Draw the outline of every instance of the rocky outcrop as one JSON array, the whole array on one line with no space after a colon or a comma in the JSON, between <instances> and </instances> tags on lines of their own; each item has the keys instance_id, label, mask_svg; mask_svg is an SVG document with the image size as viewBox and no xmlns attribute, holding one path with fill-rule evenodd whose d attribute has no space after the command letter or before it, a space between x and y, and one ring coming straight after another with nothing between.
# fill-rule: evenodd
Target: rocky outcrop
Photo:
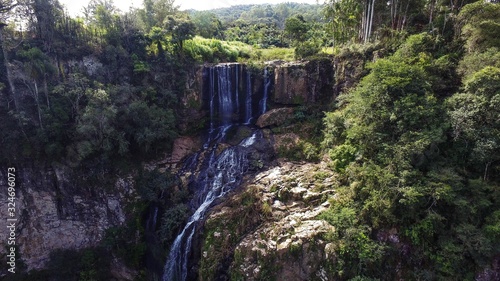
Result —
<instances>
[{"instance_id":1,"label":"rocky outcrop","mask_svg":"<svg viewBox=\"0 0 500 281\"><path fill-rule=\"evenodd\" d=\"M172 169L178 168L178 164L183 160L189 155L195 152L201 148L201 141L199 138L187 136L181 136L174 140L173 145L172 152L164 159L148 167L149 169L153 169L157 167L163 167L174 168Z\"/></svg>"},{"instance_id":2,"label":"rocky outcrop","mask_svg":"<svg viewBox=\"0 0 500 281\"><path fill-rule=\"evenodd\" d=\"M333 99L332 91L334 84L334 70L332 62L329 58L303 62L293 62L277 65L274 70L274 95L272 101L277 104L286 105L295 105L312 104L320 102L327 102Z\"/></svg>"},{"instance_id":3,"label":"rocky outcrop","mask_svg":"<svg viewBox=\"0 0 500 281\"><path fill-rule=\"evenodd\" d=\"M178 109L179 117L177 126L182 134L190 133L190 131L194 131L201 128L205 125L204 120L206 113L202 110L203 76L203 66L197 66L192 68L190 72L187 76L184 92L180 99L182 105Z\"/></svg>"},{"instance_id":4,"label":"rocky outcrop","mask_svg":"<svg viewBox=\"0 0 500 281\"><path fill-rule=\"evenodd\" d=\"M127 203L136 200L136 194L131 179L125 178L120 179L115 182L114 188L102 189L91 188L82 182L79 183L76 179L82 179L74 171L62 165L55 165L50 167L38 166L32 166L16 167L16 216L17 220L16 245L19 252L18 258L22 259L28 270L44 268L52 251L59 249L71 249L76 250L96 246L103 238L107 228L124 224L126 217L125 207ZM7 203L6 192L0 192L0 210L7 210ZM0 185L6 186L6 169L2 169L0 181ZM5 227L0 229L0 237L7 237L8 231ZM0 247L0 254L5 254L5 247Z\"/></svg>"},{"instance_id":5,"label":"rocky outcrop","mask_svg":"<svg viewBox=\"0 0 500 281\"><path fill-rule=\"evenodd\" d=\"M333 63L334 67L336 81L333 90L334 99L340 94L348 90L356 85L360 80L362 76L366 74L365 68L365 64L367 60L362 53L350 53L338 56L333 59Z\"/></svg>"},{"instance_id":6,"label":"rocky outcrop","mask_svg":"<svg viewBox=\"0 0 500 281\"><path fill-rule=\"evenodd\" d=\"M322 237L335 229L332 225L316 217L330 206L327 199L334 191L331 187L335 186L333 175L323 164L294 164L287 162L279 162L277 166L256 175L244 184L244 191L234 195L214 210L206 222L200 274L201 280L214 280L215 275L220 280L227 278L246 280L329 280L329 274L323 266L328 254L328 244Z\"/></svg>"},{"instance_id":7,"label":"rocky outcrop","mask_svg":"<svg viewBox=\"0 0 500 281\"><path fill-rule=\"evenodd\" d=\"M261 115L258 119L256 123L258 127L262 128L270 126L278 126L283 125L286 121L291 119L293 116L294 111L293 108L279 108L277 109L273 109Z\"/></svg>"}]
</instances>

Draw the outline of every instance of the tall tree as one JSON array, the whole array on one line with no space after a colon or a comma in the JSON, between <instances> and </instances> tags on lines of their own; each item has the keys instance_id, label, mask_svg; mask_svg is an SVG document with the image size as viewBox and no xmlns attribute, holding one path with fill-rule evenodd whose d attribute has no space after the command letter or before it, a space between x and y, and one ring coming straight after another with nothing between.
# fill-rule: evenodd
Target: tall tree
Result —
<instances>
[{"instance_id":1,"label":"tall tree","mask_svg":"<svg viewBox=\"0 0 500 281\"><path fill-rule=\"evenodd\" d=\"M161 27L164 25L165 21L169 15L174 15L178 10L178 6L174 5L175 0L144 0L143 4L144 8L139 11L139 15L145 27L145 31L149 32L153 26Z\"/></svg>"},{"instance_id":2,"label":"tall tree","mask_svg":"<svg viewBox=\"0 0 500 281\"><path fill-rule=\"evenodd\" d=\"M31 91L34 98L36 102L39 113L39 117L40 125L41 127L41 117L39 97L39 84L41 83L46 100L46 105L50 108L49 92L47 82L47 77L55 73L55 68L50 62L50 58L39 49L35 47L30 49L18 52L18 56L24 63L24 73L28 75L24 82L28 87Z\"/></svg>"},{"instance_id":3,"label":"tall tree","mask_svg":"<svg viewBox=\"0 0 500 281\"><path fill-rule=\"evenodd\" d=\"M56 0L34 0L31 4L31 8L33 12L30 21L30 25L34 30L36 35L43 43L43 51L50 53L54 52L53 47L56 40L57 33L56 30L56 23L61 21L63 17L63 9L60 3Z\"/></svg>"},{"instance_id":4,"label":"tall tree","mask_svg":"<svg viewBox=\"0 0 500 281\"><path fill-rule=\"evenodd\" d=\"M451 108L449 113L452 121L453 133L456 140L463 141L468 149L468 157L472 165L477 164L483 167L483 179L488 180L489 170L492 165L500 160L500 122L498 117L500 116L500 68L488 66L472 75L465 83L465 92L454 96L448 100Z\"/></svg>"},{"instance_id":5,"label":"tall tree","mask_svg":"<svg viewBox=\"0 0 500 281\"><path fill-rule=\"evenodd\" d=\"M205 38L214 38L223 39L223 29L222 24L218 17L214 13L207 11L200 11L192 15L192 20L195 25L197 30L197 34Z\"/></svg>"},{"instance_id":6,"label":"tall tree","mask_svg":"<svg viewBox=\"0 0 500 281\"><path fill-rule=\"evenodd\" d=\"M359 22L362 12L362 8L357 0L342 0L338 1L334 0L329 0L325 2L324 11L325 15L328 20L333 36L333 45L345 43L355 38L358 31Z\"/></svg>"},{"instance_id":7,"label":"tall tree","mask_svg":"<svg viewBox=\"0 0 500 281\"><path fill-rule=\"evenodd\" d=\"M8 82L12 98L14 102L14 109L17 110L19 109L19 100L16 88L14 83L10 66L9 62L8 47L5 40L4 35L4 28L8 25L1 21L1 20L7 18L10 11L20 4L20 3L14 0L0 0L0 44L2 51L5 69L6 69L7 82Z\"/></svg>"},{"instance_id":8,"label":"tall tree","mask_svg":"<svg viewBox=\"0 0 500 281\"><path fill-rule=\"evenodd\" d=\"M171 34L172 38L172 43L176 46L179 53L182 53L183 49L183 45L184 41L189 39L193 37L195 32L195 26L187 14L179 14L175 16L168 16L165 22L165 27L167 31Z\"/></svg>"},{"instance_id":9,"label":"tall tree","mask_svg":"<svg viewBox=\"0 0 500 281\"><path fill-rule=\"evenodd\" d=\"M98 21L103 19L99 19L99 13L98 9L104 10L107 14L111 15L117 13L118 9L114 4L113 0L91 0L87 6L83 8L83 13L85 18L86 24L98 24ZM103 11L100 12L102 14Z\"/></svg>"}]
</instances>

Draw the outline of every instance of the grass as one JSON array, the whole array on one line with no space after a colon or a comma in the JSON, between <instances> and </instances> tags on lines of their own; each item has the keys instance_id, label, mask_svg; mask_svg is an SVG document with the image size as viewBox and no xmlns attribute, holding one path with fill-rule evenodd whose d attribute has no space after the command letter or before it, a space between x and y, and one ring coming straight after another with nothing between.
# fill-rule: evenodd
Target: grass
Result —
<instances>
[{"instance_id":1,"label":"grass","mask_svg":"<svg viewBox=\"0 0 500 281\"><path fill-rule=\"evenodd\" d=\"M208 39L197 36L192 39L188 40L184 43L184 52L199 62L254 62L256 63L275 60L290 61L296 60L294 48L278 48L274 47L265 49L266 48L260 48L236 41L224 41L216 39ZM340 53L339 47L323 47L318 55L330 55Z\"/></svg>"},{"instance_id":2,"label":"grass","mask_svg":"<svg viewBox=\"0 0 500 281\"><path fill-rule=\"evenodd\" d=\"M291 61L295 60L294 53L294 49L292 48L270 48L268 49L254 48L252 53L250 57L250 60L255 61L263 61L278 60Z\"/></svg>"},{"instance_id":3,"label":"grass","mask_svg":"<svg viewBox=\"0 0 500 281\"><path fill-rule=\"evenodd\" d=\"M197 36L192 39L188 40L184 43L184 51L194 59L200 62L210 61L211 62L233 62L237 61L242 62L261 62L273 60L278 60L291 61L295 60L293 48L271 48L267 49L257 48L241 42L233 41L224 41L216 39L208 39Z\"/></svg>"}]
</instances>

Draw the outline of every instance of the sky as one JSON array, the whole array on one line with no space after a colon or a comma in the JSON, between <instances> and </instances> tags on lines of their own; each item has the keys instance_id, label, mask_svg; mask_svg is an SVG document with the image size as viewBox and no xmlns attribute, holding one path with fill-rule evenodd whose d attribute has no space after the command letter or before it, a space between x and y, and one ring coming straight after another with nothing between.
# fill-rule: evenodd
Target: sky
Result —
<instances>
[{"instance_id":1,"label":"sky","mask_svg":"<svg viewBox=\"0 0 500 281\"><path fill-rule=\"evenodd\" d=\"M248 4L262 4L266 3L275 4L285 2L297 2L302 3L317 4L317 0L176 0L175 4L180 6L181 10L188 9L205 10L217 8ZM59 2L65 5L70 15L74 16L80 13L83 7L88 4L89 0L59 0ZM122 11L128 11L130 6L135 7L140 7L143 1L141 0L114 0L114 4ZM321 4L324 0L320 0Z\"/></svg>"}]
</instances>

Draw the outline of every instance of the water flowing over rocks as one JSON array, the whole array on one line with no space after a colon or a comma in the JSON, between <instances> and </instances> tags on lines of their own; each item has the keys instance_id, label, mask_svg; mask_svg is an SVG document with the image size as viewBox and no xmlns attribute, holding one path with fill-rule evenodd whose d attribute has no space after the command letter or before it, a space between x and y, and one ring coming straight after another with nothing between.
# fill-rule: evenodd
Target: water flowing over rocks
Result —
<instances>
[{"instance_id":1,"label":"water flowing over rocks","mask_svg":"<svg viewBox=\"0 0 500 281\"><path fill-rule=\"evenodd\" d=\"M192 190L194 195L190 202L193 213L170 247L162 279L166 281L177 280L181 281L193 279L196 274L196 256L192 254L193 245L196 245L196 234L200 223L204 221L206 212L223 197L228 193L239 186L245 174L249 171L262 168L272 155L270 143L262 131L254 131L247 137L242 139L239 143L231 145L231 131L237 136L245 132L239 129L240 125L249 124L255 118L266 111L266 107L269 88L271 81L266 69L264 73L264 86L262 95L253 94L250 81L251 77L242 64L221 64L205 68L203 72L204 102L209 114L209 129L207 137L202 149L187 161L187 165L181 169L179 175L183 178L182 182ZM180 140L177 146L179 148L175 158L179 159L185 156L187 150L182 148Z\"/></svg>"}]
</instances>

